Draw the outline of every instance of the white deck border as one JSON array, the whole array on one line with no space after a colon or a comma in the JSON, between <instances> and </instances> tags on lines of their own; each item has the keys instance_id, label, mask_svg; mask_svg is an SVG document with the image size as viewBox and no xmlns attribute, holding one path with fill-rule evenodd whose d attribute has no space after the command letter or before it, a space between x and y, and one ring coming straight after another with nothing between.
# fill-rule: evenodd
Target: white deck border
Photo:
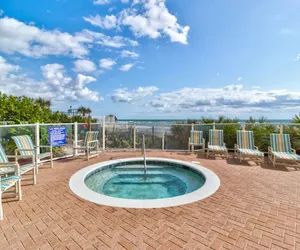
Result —
<instances>
[{"instance_id":1,"label":"white deck border","mask_svg":"<svg viewBox=\"0 0 300 250\"><path fill-rule=\"evenodd\" d=\"M97 193L86 186L84 182L85 178L90 172L108 165L124 162L137 161L142 161L144 158L127 158L102 162L89 166L78 171L70 178L69 185L71 190L77 195L83 199L90 201L97 204L116 207L129 208L162 208L182 205L198 201L208 197L217 191L220 185L220 179L214 172L198 164L174 159L160 158L148 157L147 160L168 162L171 163L180 164L191 168L202 174L206 180L204 185L200 188L190 193L183 195L170 198L145 200L129 199L111 197Z\"/></svg>"}]
</instances>

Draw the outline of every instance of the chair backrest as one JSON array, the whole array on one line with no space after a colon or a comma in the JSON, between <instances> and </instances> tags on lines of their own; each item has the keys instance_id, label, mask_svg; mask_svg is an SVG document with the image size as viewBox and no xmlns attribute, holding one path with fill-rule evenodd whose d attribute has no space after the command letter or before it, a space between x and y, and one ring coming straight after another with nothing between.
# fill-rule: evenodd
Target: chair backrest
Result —
<instances>
[{"instance_id":1,"label":"chair backrest","mask_svg":"<svg viewBox=\"0 0 300 250\"><path fill-rule=\"evenodd\" d=\"M240 148L251 149L255 149L254 142L253 131L237 131L237 144Z\"/></svg>"},{"instance_id":2,"label":"chair backrest","mask_svg":"<svg viewBox=\"0 0 300 250\"><path fill-rule=\"evenodd\" d=\"M203 133L204 132L200 131L191 130L190 133L190 143L193 144L197 145L198 143L198 145L202 144Z\"/></svg>"},{"instance_id":3,"label":"chair backrest","mask_svg":"<svg viewBox=\"0 0 300 250\"><path fill-rule=\"evenodd\" d=\"M288 134L270 134L271 146L274 151L279 152L286 152L290 153L291 152L291 148L290 135Z\"/></svg>"},{"instance_id":4,"label":"chair backrest","mask_svg":"<svg viewBox=\"0 0 300 250\"><path fill-rule=\"evenodd\" d=\"M7 163L8 161L8 159L4 149L0 143L0 163Z\"/></svg>"},{"instance_id":5,"label":"chair backrest","mask_svg":"<svg viewBox=\"0 0 300 250\"><path fill-rule=\"evenodd\" d=\"M218 130L210 129L209 132L209 141L210 145L219 146L223 146L223 130Z\"/></svg>"},{"instance_id":6,"label":"chair backrest","mask_svg":"<svg viewBox=\"0 0 300 250\"><path fill-rule=\"evenodd\" d=\"M83 143L83 146L88 146L87 144L88 142L98 140L98 137L99 131L88 131L87 133L86 131L85 139ZM96 142L94 142L88 145L91 147L94 147L96 144Z\"/></svg>"},{"instance_id":7,"label":"chair backrest","mask_svg":"<svg viewBox=\"0 0 300 250\"><path fill-rule=\"evenodd\" d=\"M27 156L33 155L35 154L34 145L32 141L32 140L29 135L24 135L20 136L13 136L12 138L14 141L18 149L30 149L33 151L20 151L20 155Z\"/></svg>"}]
</instances>

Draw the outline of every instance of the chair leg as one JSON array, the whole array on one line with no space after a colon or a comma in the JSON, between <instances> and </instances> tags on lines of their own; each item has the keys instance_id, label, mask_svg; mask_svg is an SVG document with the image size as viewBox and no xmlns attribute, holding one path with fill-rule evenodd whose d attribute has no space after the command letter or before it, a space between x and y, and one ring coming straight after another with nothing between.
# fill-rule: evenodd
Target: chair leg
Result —
<instances>
[{"instance_id":1,"label":"chair leg","mask_svg":"<svg viewBox=\"0 0 300 250\"><path fill-rule=\"evenodd\" d=\"M33 170L33 183L35 186L36 182L36 178L37 174L36 172L36 168L33 168L32 172Z\"/></svg>"},{"instance_id":2,"label":"chair leg","mask_svg":"<svg viewBox=\"0 0 300 250\"><path fill-rule=\"evenodd\" d=\"M276 163L275 157L274 156L273 163L273 167L275 167Z\"/></svg>"},{"instance_id":3,"label":"chair leg","mask_svg":"<svg viewBox=\"0 0 300 250\"><path fill-rule=\"evenodd\" d=\"M22 196L21 185L21 180L20 178L16 184L16 188L18 196L18 200L22 200Z\"/></svg>"}]
</instances>

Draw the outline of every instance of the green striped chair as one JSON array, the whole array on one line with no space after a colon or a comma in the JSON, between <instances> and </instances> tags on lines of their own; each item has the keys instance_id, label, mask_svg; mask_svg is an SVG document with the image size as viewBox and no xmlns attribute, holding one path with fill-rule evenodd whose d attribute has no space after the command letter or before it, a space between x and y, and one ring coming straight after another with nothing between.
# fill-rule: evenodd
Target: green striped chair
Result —
<instances>
[{"instance_id":1,"label":"green striped chair","mask_svg":"<svg viewBox=\"0 0 300 250\"><path fill-rule=\"evenodd\" d=\"M207 157L209 157L209 155L225 155L226 158L228 158L228 151L225 143L224 142L223 130L218 130L210 129L209 132L209 138L207 152Z\"/></svg>"},{"instance_id":2,"label":"green striped chair","mask_svg":"<svg viewBox=\"0 0 300 250\"><path fill-rule=\"evenodd\" d=\"M236 157L240 160L240 162L243 160L252 160L260 164L264 162L264 156L263 152L259 151L257 147L254 144L254 140L253 131L237 131L237 143L234 148L235 153Z\"/></svg>"},{"instance_id":3,"label":"green striped chair","mask_svg":"<svg viewBox=\"0 0 300 250\"><path fill-rule=\"evenodd\" d=\"M21 155L23 159L24 158L31 158L33 157L34 162L32 163L36 164L36 169L38 174L39 163L38 165L39 160L45 159L46 158L50 158L50 165L52 169L53 167L53 157L52 146L46 145L35 146L33 143L31 138L27 135L22 135L20 136L13 136L12 138L14 141L17 147L16 152L15 150L16 155ZM37 149L40 148L49 148L49 152L42 153L38 153Z\"/></svg>"},{"instance_id":4,"label":"green striped chair","mask_svg":"<svg viewBox=\"0 0 300 250\"><path fill-rule=\"evenodd\" d=\"M22 156L15 156L17 155L11 156L6 154L4 149L0 143L0 176L7 176L14 173L16 170L16 168L19 168L20 174L22 176L22 180L27 181L32 181L34 185L35 183L36 185L36 166L34 163L34 158L32 155L33 161L33 163L25 164L19 166L18 161L18 159L22 158ZM16 160L13 162L9 162L8 158L12 158ZM30 176L32 177L27 177Z\"/></svg>"},{"instance_id":5,"label":"green striped chair","mask_svg":"<svg viewBox=\"0 0 300 250\"><path fill-rule=\"evenodd\" d=\"M21 185L20 168L18 164L16 163L8 163L8 165L6 161L7 159L7 155L2 153L1 152L4 152L3 148L0 143L0 172L1 171L5 171L6 174L5 174L2 178L0 174L0 220L3 220L3 215L2 202L3 198L7 198L5 197L6 195L8 199L13 197L19 200L23 199L22 198Z\"/></svg>"},{"instance_id":6,"label":"green striped chair","mask_svg":"<svg viewBox=\"0 0 300 250\"><path fill-rule=\"evenodd\" d=\"M89 131L85 133L85 138L86 139L77 141L77 146L75 142L74 141L73 150L73 155L82 155L87 156L87 160L89 160L91 157L98 156L99 152L99 141L98 139L99 131Z\"/></svg>"},{"instance_id":7,"label":"green striped chair","mask_svg":"<svg viewBox=\"0 0 300 250\"><path fill-rule=\"evenodd\" d=\"M189 141L188 146L188 150L189 152L192 148L192 152L194 152L194 146L200 146L202 151L204 152L205 148L205 139L203 137L203 133L204 132L200 131L191 130L190 133Z\"/></svg>"},{"instance_id":8,"label":"green striped chair","mask_svg":"<svg viewBox=\"0 0 300 250\"><path fill-rule=\"evenodd\" d=\"M291 146L290 135L288 134L270 134L270 141L271 145L268 149L268 157L269 161L273 164L274 168L276 164L282 165L286 165L286 164L295 166L299 167L300 165L300 156L296 154L296 152L294 148L293 150Z\"/></svg>"}]
</instances>

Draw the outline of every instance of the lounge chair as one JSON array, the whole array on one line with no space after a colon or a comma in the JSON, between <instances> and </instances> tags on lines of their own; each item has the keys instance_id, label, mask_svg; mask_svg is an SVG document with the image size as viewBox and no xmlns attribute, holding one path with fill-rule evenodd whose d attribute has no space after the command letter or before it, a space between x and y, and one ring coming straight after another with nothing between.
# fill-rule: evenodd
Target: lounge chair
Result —
<instances>
[{"instance_id":1,"label":"lounge chair","mask_svg":"<svg viewBox=\"0 0 300 250\"><path fill-rule=\"evenodd\" d=\"M11 174L4 177L0 177L0 220L3 220L2 198L6 198L3 194L9 198L16 198L20 201L22 199L21 184L20 169L18 165L14 165L14 170ZM2 163L0 163L0 170L7 167L7 165Z\"/></svg>"},{"instance_id":2,"label":"lounge chair","mask_svg":"<svg viewBox=\"0 0 300 250\"><path fill-rule=\"evenodd\" d=\"M270 134L270 139L271 145L268 149L268 157L269 161L273 164L274 168L276 164L281 165L288 165L296 167L300 167L300 156L296 154L296 150L291 148L290 135L288 134Z\"/></svg>"},{"instance_id":3,"label":"lounge chair","mask_svg":"<svg viewBox=\"0 0 300 250\"><path fill-rule=\"evenodd\" d=\"M16 155L20 154L23 158L32 158L36 164L36 170L38 174L38 170L39 166L38 161L46 158L50 158L50 165L52 169L53 167L53 157L52 146L46 145L35 146L33 143L31 138L27 135L23 135L19 136L13 136L12 138L16 144L17 148L15 152ZM39 148L49 148L49 152L39 153L38 155L37 150Z\"/></svg>"},{"instance_id":4,"label":"lounge chair","mask_svg":"<svg viewBox=\"0 0 300 250\"><path fill-rule=\"evenodd\" d=\"M74 141L73 150L73 155L76 155L76 150L78 154L78 150L79 151L79 155L82 155L82 151L84 156L86 155L87 156L87 160L89 160L91 157L98 156L99 150L99 142L98 137L99 131L89 131L85 133L85 138L86 139L77 141L77 146Z\"/></svg>"},{"instance_id":5,"label":"lounge chair","mask_svg":"<svg viewBox=\"0 0 300 250\"><path fill-rule=\"evenodd\" d=\"M209 157L209 155L225 155L226 158L228 158L228 151L224 142L223 137L223 130L216 130L210 129L209 132L209 138L207 152L207 157Z\"/></svg>"},{"instance_id":6,"label":"lounge chair","mask_svg":"<svg viewBox=\"0 0 300 250\"><path fill-rule=\"evenodd\" d=\"M32 181L34 185L35 183L36 185L36 166L34 158L34 156L32 156L32 163L26 164L19 166L18 161L18 159L22 158L22 156L16 156L6 155L6 154L1 144L0 145L0 176L7 176L15 172L15 169L18 168L20 169L20 176L22 176L22 180L25 181ZM15 162L9 162L8 158L13 158ZM29 178L24 178L24 176L32 176Z\"/></svg>"},{"instance_id":7,"label":"lounge chair","mask_svg":"<svg viewBox=\"0 0 300 250\"><path fill-rule=\"evenodd\" d=\"M189 141L188 146L188 150L189 152L191 148L193 153L194 151L194 146L200 146L202 151L204 152L205 148L205 139L203 137L203 133L204 132L200 131L191 130L190 133Z\"/></svg>"},{"instance_id":8,"label":"lounge chair","mask_svg":"<svg viewBox=\"0 0 300 250\"><path fill-rule=\"evenodd\" d=\"M255 146L254 143L253 131L237 131L237 144L235 144L234 149L235 155L242 163L242 160L252 160L261 165L264 161L264 153L258 150L258 147Z\"/></svg>"}]
</instances>

